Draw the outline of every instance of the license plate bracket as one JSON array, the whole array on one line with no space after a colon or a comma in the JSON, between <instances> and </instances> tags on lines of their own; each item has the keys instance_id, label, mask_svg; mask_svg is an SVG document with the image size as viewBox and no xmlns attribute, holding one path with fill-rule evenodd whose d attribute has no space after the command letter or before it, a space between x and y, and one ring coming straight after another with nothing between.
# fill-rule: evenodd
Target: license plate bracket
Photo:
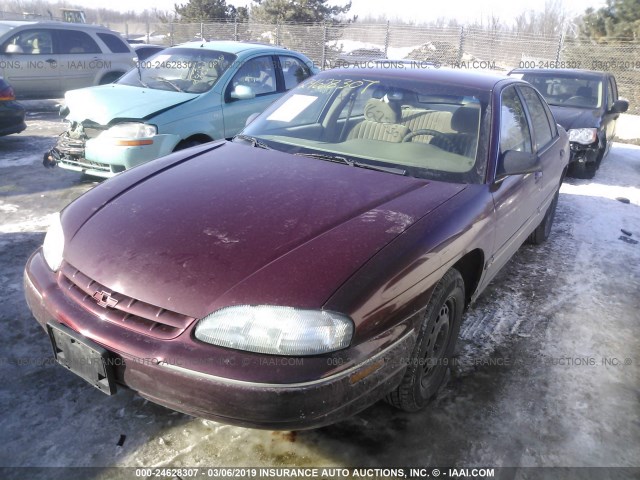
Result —
<instances>
[{"instance_id":1,"label":"license plate bracket","mask_svg":"<svg viewBox=\"0 0 640 480\"><path fill-rule=\"evenodd\" d=\"M61 324L48 323L47 328L56 361L63 366L80 377L99 390L108 395L112 395L116 393L115 375L113 365L109 364L110 353L106 350L80 334Z\"/></svg>"}]
</instances>

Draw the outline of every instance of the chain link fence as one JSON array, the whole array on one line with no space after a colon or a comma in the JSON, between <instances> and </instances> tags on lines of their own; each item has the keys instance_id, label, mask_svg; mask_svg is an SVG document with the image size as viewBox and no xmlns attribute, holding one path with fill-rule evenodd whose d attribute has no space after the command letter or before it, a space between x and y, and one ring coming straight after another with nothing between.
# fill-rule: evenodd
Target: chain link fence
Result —
<instances>
[{"instance_id":1,"label":"chain link fence","mask_svg":"<svg viewBox=\"0 0 640 480\"><path fill-rule=\"evenodd\" d=\"M260 42L277 45L303 52L322 69L332 68L343 62L353 63L385 58L416 60L454 68L490 70L505 72L520 67L545 68L578 68L613 72L617 78L620 95L630 100L630 113L640 114L640 43L611 39L604 43L596 43L562 35L553 36L510 32L493 29L399 25L388 23L367 24L355 23L342 25L293 23L263 24L252 22L231 22L220 21L203 23L150 23L137 27L138 34L128 25L110 27L127 33L128 37L159 44L174 45L193 40L228 40Z\"/></svg>"}]
</instances>

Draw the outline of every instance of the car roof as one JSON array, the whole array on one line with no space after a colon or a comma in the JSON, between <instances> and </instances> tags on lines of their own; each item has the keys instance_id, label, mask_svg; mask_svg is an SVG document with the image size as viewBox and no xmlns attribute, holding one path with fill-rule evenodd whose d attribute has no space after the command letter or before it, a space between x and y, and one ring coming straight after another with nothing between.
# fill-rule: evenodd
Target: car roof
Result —
<instances>
[{"instance_id":1,"label":"car roof","mask_svg":"<svg viewBox=\"0 0 640 480\"><path fill-rule=\"evenodd\" d=\"M12 28L16 28L24 26L36 26L59 28L69 28L83 30L96 30L112 32L112 30L100 25L64 22L47 20L45 21L0 21L0 24Z\"/></svg>"},{"instance_id":2,"label":"car roof","mask_svg":"<svg viewBox=\"0 0 640 480\"><path fill-rule=\"evenodd\" d=\"M335 72L341 72L340 75L353 75L354 70L373 73L382 77L396 78L400 77L410 80L446 83L454 85L471 87L483 90L492 90L497 83L505 81L509 83L526 83L514 78L510 78L502 74L491 72L445 68L437 68L430 66L427 68L412 68L408 69L396 68L373 67L361 68L356 67L338 68L330 70L326 70L317 75L326 76L335 75Z\"/></svg>"},{"instance_id":3,"label":"car roof","mask_svg":"<svg viewBox=\"0 0 640 480\"><path fill-rule=\"evenodd\" d=\"M290 51L282 47L275 45L267 45L247 42L233 41L194 41L176 45L173 47L188 48L202 48L210 50L221 51L234 54L247 51L254 51L258 52L265 51L281 50L283 52L290 52Z\"/></svg>"},{"instance_id":4,"label":"car roof","mask_svg":"<svg viewBox=\"0 0 640 480\"><path fill-rule=\"evenodd\" d=\"M546 69L526 68L518 68L510 71L509 74L525 74L538 73L546 75L568 76L579 77L602 77L608 74L604 72L582 69L554 69L550 68Z\"/></svg>"},{"instance_id":5,"label":"car roof","mask_svg":"<svg viewBox=\"0 0 640 480\"><path fill-rule=\"evenodd\" d=\"M3 25L11 27L16 27L24 25L28 25L33 24L38 22L30 21L14 21L2 20L1 22L0 20L0 25Z\"/></svg>"}]
</instances>

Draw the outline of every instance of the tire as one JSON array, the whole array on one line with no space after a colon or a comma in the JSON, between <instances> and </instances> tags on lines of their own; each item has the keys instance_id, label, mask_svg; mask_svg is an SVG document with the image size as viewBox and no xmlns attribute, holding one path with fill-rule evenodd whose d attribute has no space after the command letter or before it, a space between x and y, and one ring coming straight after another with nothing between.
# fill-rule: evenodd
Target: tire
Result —
<instances>
[{"instance_id":1,"label":"tire","mask_svg":"<svg viewBox=\"0 0 640 480\"><path fill-rule=\"evenodd\" d=\"M599 149L596 159L596 169L597 171L600 167L602 161L607 154L608 152L607 147L605 141L605 147Z\"/></svg>"},{"instance_id":2,"label":"tire","mask_svg":"<svg viewBox=\"0 0 640 480\"><path fill-rule=\"evenodd\" d=\"M203 143L197 140L183 140L177 144L173 151L175 152L189 148L202 144L200 143Z\"/></svg>"},{"instance_id":3,"label":"tire","mask_svg":"<svg viewBox=\"0 0 640 480\"><path fill-rule=\"evenodd\" d=\"M409 412L415 412L425 407L445 382L457 339L465 303L464 282L460 273L454 269L450 269L437 284L423 315L418 338L404 376L399 386L386 397L386 401L396 408Z\"/></svg>"},{"instance_id":4,"label":"tire","mask_svg":"<svg viewBox=\"0 0 640 480\"><path fill-rule=\"evenodd\" d=\"M595 175L596 171L598 168L598 162L592 161L594 162L579 162L572 164L572 176L576 178L583 179L592 179Z\"/></svg>"},{"instance_id":5,"label":"tire","mask_svg":"<svg viewBox=\"0 0 640 480\"><path fill-rule=\"evenodd\" d=\"M99 85L103 85L110 84L114 82L120 78L123 74L124 73L118 72L111 72L102 77L99 82Z\"/></svg>"},{"instance_id":6,"label":"tire","mask_svg":"<svg viewBox=\"0 0 640 480\"><path fill-rule=\"evenodd\" d=\"M555 216L559 194L559 191L557 191L541 222L527 239L527 243L539 245L545 242L549 237Z\"/></svg>"}]
</instances>

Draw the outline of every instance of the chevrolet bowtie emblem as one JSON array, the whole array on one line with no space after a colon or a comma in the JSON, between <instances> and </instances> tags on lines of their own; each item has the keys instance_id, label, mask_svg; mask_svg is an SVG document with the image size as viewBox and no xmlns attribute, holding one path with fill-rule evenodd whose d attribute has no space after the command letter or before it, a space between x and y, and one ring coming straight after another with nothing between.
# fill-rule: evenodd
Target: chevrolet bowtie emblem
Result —
<instances>
[{"instance_id":1,"label":"chevrolet bowtie emblem","mask_svg":"<svg viewBox=\"0 0 640 480\"><path fill-rule=\"evenodd\" d=\"M116 306L119 301L113 298L109 292L102 291L98 291L93 294L93 299L96 300L97 304L102 307L108 307L112 308Z\"/></svg>"}]
</instances>

